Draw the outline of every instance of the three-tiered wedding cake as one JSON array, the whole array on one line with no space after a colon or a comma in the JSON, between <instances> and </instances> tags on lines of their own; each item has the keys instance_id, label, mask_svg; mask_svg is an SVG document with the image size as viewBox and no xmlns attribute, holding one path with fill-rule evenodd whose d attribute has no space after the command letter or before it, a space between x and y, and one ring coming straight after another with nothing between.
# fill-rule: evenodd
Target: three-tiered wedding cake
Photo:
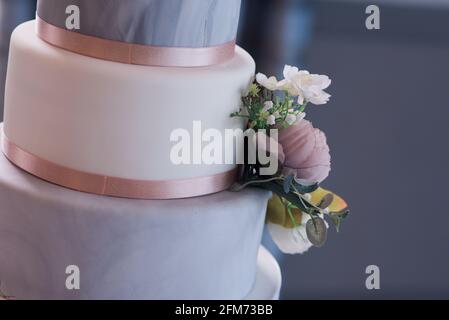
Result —
<instances>
[{"instance_id":1,"label":"three-tiered wedding cake","mask_svg":"<svg viewBox=\"0 0 449 320\"><path fill-rule=\"evenodd\" d=\"M226 164L195 162L181 165L172 161L173 133L178 129L190 130L195 122L201 122L202 128L222 133L227 129L242 129L245 123L229 116L239 107L241 96L251 82L256 68L251 56L235 44L241 0L137 0L132 2L119 0L39 0L36 20L21 24L12 35L6 87L5 118L1 132L3 154L0 158L0 289L19 299L241 299L248 295L254 283L257 259L269 193L254 188L237 193L224 191L235 181L237 170L236 162ZM71 270L79 270L80 288L71 288L66 283ZM193 148L191 158L199 151Z\"/></svg>"}]
</instances>

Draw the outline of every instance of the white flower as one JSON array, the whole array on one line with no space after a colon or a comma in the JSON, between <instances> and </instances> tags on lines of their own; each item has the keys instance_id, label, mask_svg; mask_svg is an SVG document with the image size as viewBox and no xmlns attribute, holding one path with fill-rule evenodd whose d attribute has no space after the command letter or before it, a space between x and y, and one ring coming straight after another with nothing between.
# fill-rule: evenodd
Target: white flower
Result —
<instances>
[{"instance_id":1,"label":"white flower","mask_svg":"<svg viewBox=\"0 0 449 320\"><path fill-rule=\"evenodd\" d=\"M300 254L304 253L310 249L313 245L308 239L307 235L306 228L307 221L311 219L310 215L303 213L301 219L301 224L295 228L287 228L283 226L269 222L267 224L268 230L272 239L278 247L283 253L290 254ZM326 227L329 228L328 224L325 220ZM320 217L323 218L322 214Z\"/></svg>"},{"instance_id":2,"label":"white flower","mask_svg":"<svg viewBox=\"0 0 449 320\"><path fill-rule=\"evenodd\" d=\"M277 119L281 117L280 113L277 111L272 114L275 116L276 120Z\"/></svg>"},{"instance_id":3,"label":"white flower","mask_svg":"<svg viewBox=\"0 0 449 320\"><path fill-rule=\"evenodd\" d=\"M283 253L288 254L300 254L304 253L312 247L312 243L308 240L305 229L302 225L297 228L286 228L280 225L272 223L267 223L268 230L271 237L277 246Z\"/></svg>"},{"instance_id":4,"label":"white flower","mask_svg":"<svg viewBox=\"0 0 449 320\"><path fill-rule=\"evenodd\" d=\"M299 71L298 67L287 65L284 66L283 74L286 80L288 81L294 77Z\"/></svg>"},{"instance_id":5,"label":"white flower","mask_svg":"<svg viewBox=\"0 0 449 320\"><path fill-rule=\"evenodd\" d=\"M273 108L274 104L272 101L266 101L264 104L264 106L263 111L266 112Z\"/></svg>"},{"instance_id":6,"label":"white flower","mask_svg":"<svg viewBox=\"0 0 449 320\"><path fill-rule=\"evenodd\" d=\"M297 121L297 117L293 114L288 114L285 120L288 123L286 124L292 125Z\"/></svg>"},{"instance_id":7,"label":"white flower","mask_svg":"<svg viewBox=\"0 0 449 320\"><path fill-rule=\"evenodd\" d=\"M308 239L305 226L310 217L308 214L302 214L301 224L295 228L287 228L280 225L268 222L267 226L270 234L273 240L282 252L287 254L291 254L304 253L313 246L311 242Z\"/></svg>"},{"instance_id":8,"label":"white flower","mask_svg":"<svg viewBox=\"0 0 449 320\"><path fill-rule=\"evenodd\" d=\"M272 91L279 90L282 88L282 82L283 81L279 82L276 77L273 76L269 78L264 74L260 73L259 72L256 76L256 81L262 86Z\"/></svg>"},{"instance_id":9,"label":"white flower","mask_svg":"<svg viewBox=\"0 0 449 320\"><path fill-rule=\"evenodd\" d=\"M298 103L302 104L307 101L317 105L325 104L329 101L330 95L324 91L324 90L330 86L331 82L328 76L324 75L312 74L305 70L300 70L296 67L286 65L284 69L284 76L287 83L286 87L289 93L294 96L298 96Z\"/></svg>"},{"instance_id":10,"label":"white flower","mask_svg":"<svg viewBox=\"0 0 449 320\"><path fill-rule=\"evenodd\" d=\"M293 80L296 75L300 72L298 68L293 66L285 65L283 73L285 80L285 86L284 86L290 95L295 96L300 96L301 94L300 90L294 86L293 85Z\"/></svg>"},{"instance_id":11,"label":"white flower","mask_svg":"<svg viewBox=\"0 0 449 320\"><path fill-rule=\"evenodd\" d=\"M275 125L276 123L276 117L273 115L269 115L266 119L268 125Z\"/></svg>"}]
</instances>

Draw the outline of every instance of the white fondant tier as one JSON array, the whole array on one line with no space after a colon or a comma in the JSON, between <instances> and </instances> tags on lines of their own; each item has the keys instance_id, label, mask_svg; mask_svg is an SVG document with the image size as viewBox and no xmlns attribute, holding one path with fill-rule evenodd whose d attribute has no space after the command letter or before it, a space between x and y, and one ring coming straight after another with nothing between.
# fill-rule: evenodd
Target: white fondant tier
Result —
<instances>
[{"instance_id":1,"label":"white fondant tier","mask_svg":"<svg viewBox=\"0 0 449 320\"><path fill-rule=\"evenodd\" d=\"M264 247L260 247L257 260L256 280L249 294L245 298L244 300L279 300L282 281L281 271L279 265L275 259ZM4 297L0 296L0 300L4 300L15 299L11 296L6 296Z\"/></svg>"},{"instance_id":2,"label":"white fondant tier","mask_svg":"<svg viewBox=\"0 0 449 320\"><path fill-rule=\"evenodd\" d=\"M236 167L232 164L210 164L174 165L170 158L171 149L176 143L169 140L174 129L186 129L193 139L193 121L201 121L202 131L213 128L224 134L225 129L243 128L243 121L230 118L230 114L238 109L241 102L241 96L250 82L255 70L254 60L242 49L237 47L235 58L225 63L209 67L193 68L146 67L100 60L72 53L52 46L37 38L34 31L35 22L31 21L19 26L12 35L5 98L5 133L12 142L25 151L57 165L88 173L126 179L151 180L172 180L202 177L224 173Z\"/></svg>"},{"instance_id":3,"label":"white fondant tier","mask_svg":"<svg viewBox=\"0 0 449 320\"><path fill-rule=\"evenodd\" d=\"M245 298L245 300L279 300L280 296L280 292L282 283L282 279L280 267L278 263L268 250L261 246L258 256L257 264L256 279L252 289L249 294Z\"/></svg>"},{"instance_id":4,"label":"white fondant tier","mask_svg":"<svg viewBox=\"0 0 449 320\"><path fill-rule=\"evenodd\" d=\"M239 193L223 192L208 196L179 200L133 200L98 196L74 191L53 185L28 174L11 164L4 156L0 155L0 277L3 292L19 299L241 299L247 296L253 286L256 272L256 262L269 192L256 189L248 189ZM80 269L80 290L67 290L66 285L66 267L74 264Z\"/></svg>"}]
</instances>

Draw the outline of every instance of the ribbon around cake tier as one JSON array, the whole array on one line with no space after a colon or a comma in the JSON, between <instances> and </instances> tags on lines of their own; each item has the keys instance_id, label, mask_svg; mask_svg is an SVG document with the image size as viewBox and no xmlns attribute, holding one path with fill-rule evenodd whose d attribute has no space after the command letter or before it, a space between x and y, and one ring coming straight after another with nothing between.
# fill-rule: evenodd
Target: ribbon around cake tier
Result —
<instances>
[{"instance_id":1,"label":"ribbon around cake tier","mask_svg":"<svg viewBox=\"0 0 449 320\"><path fill-rule=\"evenodd\" d=\"M3 130L0 130L1 147L6 158L18 167L31 174L44 180L73 190L100 195L136 199L147 199L162 200L188 198L210 194L226 190L237 180L238 168L219 174L195 178L175 180L140 180L112 177L79 171L56 164L32 154L24 150L7 138Z\"/></svg>"},{"instance_id":2,"label":"ribbon around cake tier","mask_svg":"<svg viewBox=\"0 0 449 320\"><path fill-rule=\"evenodd\" d=\"M100 38L71 31L55 26L45 21L38 16L36 18L36 28L37 36L46 42L52 45L78 54L109 61L138 65L166 67L202 67L220 64L228 60L232 59L235 53L236 41L232 40L226 43L220 45L204 47L177 47L144 45L118 41Z\"/></svg>"}]
</instances>

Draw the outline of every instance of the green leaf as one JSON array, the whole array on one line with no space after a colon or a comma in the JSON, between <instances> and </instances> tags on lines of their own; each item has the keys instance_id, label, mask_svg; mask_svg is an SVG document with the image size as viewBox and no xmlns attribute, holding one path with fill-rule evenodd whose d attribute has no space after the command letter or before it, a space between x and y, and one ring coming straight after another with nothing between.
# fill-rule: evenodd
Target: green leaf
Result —
<instances>
[{"instance_id":1,"label":"green leaf","mask_svg":"<svg viewBox=\"0 0 449 320\"><path fill-rule=\"evenodd\" d=\"M329 214L332 218L332 216L337 217L339 217L341 219L345 219L350 214L350 210L349 209L345 209L339 212L330 212Z\"/></svg>"},{"instance_id":2,"label":"green leaf","mask_svg":"<svg viewBox=\"0 0 449 320\"><path fill-rule=\"evenodd\" d=\"M342 219L340 217L336 216L330 216L331 220L335 227L337 232L341 231L340 230L341 222Z\"/></svg>"},{"instance_id":3,"label":"green leaf","mask_svg":"<svg viewBox=\"0 0 449 320\"><path fill-rule=\"evenodd\" d=\"M327 228L325 223L324 220L318 217L314 217L307 221L306 228L307 237L312 244L317 247L322 247L326 241L327 239Z\"/></svg>"},{"instance_id":4,"label":"green leaf","mask_svg":"<svg viewBox=\"0 0 449 320\"><path fill-rule=\"evenodd\" d=\"M308 201L302 198L302 196L291 191L288 193L285 192L282 185L275 181L269 181L256 185L262 188L269 190L290 202L303 212L308 213L312 215L317 215L321 210L315 206Z\"/></svg>"},{"instance_id":5,"label":"green leaf","mask_svg":"<svg viewBox=\"0 0 449 320\"><path fill-rule=\"evenodd\" d=\"M295 227L293 228L297 228L298 226L295 219L292 211L292 207L291 205L287 205L286 208L288 214L293 226Z\"/></svg>"}]
</instances>

